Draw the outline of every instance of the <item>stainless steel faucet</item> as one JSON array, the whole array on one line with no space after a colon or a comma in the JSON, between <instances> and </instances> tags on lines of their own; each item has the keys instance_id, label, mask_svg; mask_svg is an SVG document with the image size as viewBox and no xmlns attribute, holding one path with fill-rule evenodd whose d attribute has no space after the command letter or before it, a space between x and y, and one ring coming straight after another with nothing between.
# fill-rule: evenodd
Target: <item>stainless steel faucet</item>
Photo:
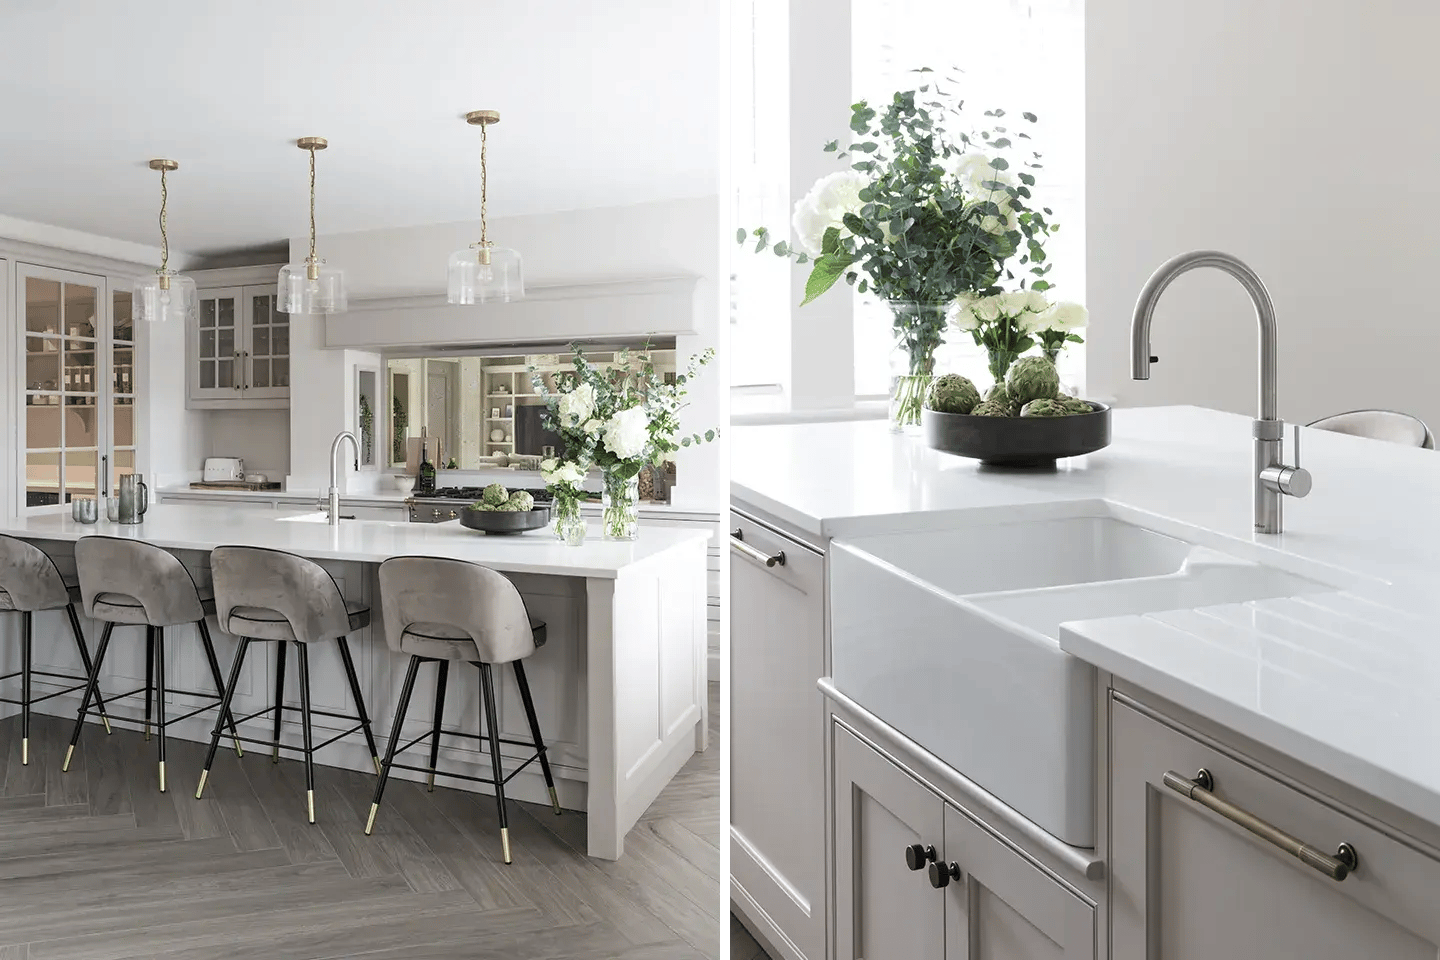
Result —
<instances>
[{"instance_id":1,"label":"stainless steel faucet","mask_svg":"<svg viewBox=\"0 0 1440 960\"><path fill-rule=\"evenodd\" d=\"M349 431L342 431L333 439L330 454L330 470L328 500L328 523L336 526L339 522L339 510L340 502L336 463L336 457L343 441L349 439L355 454L354 469L358 471L358 441L354 433Z\"/></svg>"},{"instance_id":2,"label":"stainless steel faucet","mask_svg":"<svg viewBox=\"0 0 1440 960\"><path fill-rule=\"evenodd\" d=\"M1284 422L1277 416L1277 324L1272 301L1261 279L1249 266L1233 256L1219 251L1201 250L1178 255L1162 264L1151 276L1140 293L1133 314L1131 336L1133 379L1149 380L1150 365L1159 360L1150 353L1150 331L1154 307L1161 294L1176 277L1192 269L1211 266L1237 279L1251 296L1259 325L1259 416L1253 423L1254 451L1254 530L1274 535L1283 529L1282 505L1284 496L1305 497L1312 488L1311 474L1299 466L1299 426L1294 427L1295 466L1284 465L1283 457Z\"/></svg>"}]
</instances>

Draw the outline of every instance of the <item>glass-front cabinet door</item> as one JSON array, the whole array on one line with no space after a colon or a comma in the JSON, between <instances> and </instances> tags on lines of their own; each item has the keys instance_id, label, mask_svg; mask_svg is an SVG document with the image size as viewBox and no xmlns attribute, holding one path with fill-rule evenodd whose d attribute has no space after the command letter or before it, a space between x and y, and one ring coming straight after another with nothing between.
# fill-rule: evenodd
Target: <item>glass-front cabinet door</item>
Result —
<instances>
[{"instance_id":1,"label":"glass-front cabinet door","mask_svg":"<svg viewBox=\"0 0 1440 960\"><path fill-rule=\"evenodd\" d=\"M138 426L136 422L136 373L135 369L136 341L132 317L132 295L128 290L114 293L112 297L112 336L108 353L111 363L108 380L111 392L110 451L107 457L102 454L101 484L108 483L112 497L118 495L120 476L136 472Z\"/></svg>"},{"instance_id":2,"label":"glass-front cabinet door","mask_svg":"<svg viewBox=\"0 0 1440 960\"><path fill-rule=\"evenodd\" d=\"M200 289L199 293L199 317L188 338L190 406L200 408L217 408L231 406L240 408L281 407L288 405L290 386L290 328L288 315L277 311L275 290L272 284Z\"/></svg>"},{"instance_id":3,"label":"glass-front cabinet door","mask_svg":"<svg viewBox=\"0 0 1440 960\"><path fill-rule=\"evenodd\" d=\"M200 291L198 319L194 337L190 344L190 396L192 400L236 400L241 396L243 380L241 321L244 307L243 288L236 287Z\"/></svg>"},{"instance_id":4,"label":"glass-front cabinet door","mask_svg":"<svg viewBox=\"0 0 1440 960\"><path fill-rule=\"evenodd\" d=\"M68 503L75 496L95 496L99 490L101 458L109 452L110 432L109 416L111 363L107 294L108 284L104 278L21 264L17 273L22 318L23 380L17 385L25 414L19 426L19 447L24 451L22 508ZM133 460L134 428L132 419L129 441Z\"/></svg>"}]
</instances>

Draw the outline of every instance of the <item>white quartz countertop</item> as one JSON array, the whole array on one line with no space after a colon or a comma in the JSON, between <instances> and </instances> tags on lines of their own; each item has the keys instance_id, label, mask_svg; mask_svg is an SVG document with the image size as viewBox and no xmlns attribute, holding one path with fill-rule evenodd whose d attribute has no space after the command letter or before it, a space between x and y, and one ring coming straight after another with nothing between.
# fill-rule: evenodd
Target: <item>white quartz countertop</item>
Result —
<instances>
[{"instance_id":1,"label":"white quartz countertop","mask_svg":"<svg viewBox=\"0 0 1440 960\"><path fill-rule=\"evenodd\" d=\"M1253 532L1250 418L1190 407L1115 410L1112 446L1045 472L994 469L928 449L919 438L892 436L883 422L741 427L732 431L732 497L818 540L944 523L948 511L1006 512L1024 505L1101 499L1178 533L1283 566L1327 570L1334 592L1066 624L1059 645L1074 655L1425 819L1440 825L1440 764L1435 763L1440 717L1440 453L1330 433L1305 430L1303 461L1314 477L1314 491L1304 500L1286 498L1283 535Z\"/></svg>"},{"instance_id":2,"label":"white quartz countertop","mask_svg":"<svg viewBox=\"0 0 1440 960\"><path fill-rule=\"evenodd\" d=\"M489 536L460 526L457 521L429 524L388 521L345 520L333 527L324 522L284 520L292 516L314 517L314 511L268 513L219 505L163 504L151 506L141 524L128 525L106 522L79 524L66 513L39 513L0 522L0 532L21 538L70 541L97 534L145 541L170 550L207 550L226 543L279 549L311 558L377 562L400 555L432 555L477 562L505 572L612 579L629 566L645 563L684 544L706 542L709 533L697 527L645 527L635 542L616 542L601 540L597 524L592 524L585 544L573 548L558 541L548 527L512 536Z\"/></svg>"}]
</instances>

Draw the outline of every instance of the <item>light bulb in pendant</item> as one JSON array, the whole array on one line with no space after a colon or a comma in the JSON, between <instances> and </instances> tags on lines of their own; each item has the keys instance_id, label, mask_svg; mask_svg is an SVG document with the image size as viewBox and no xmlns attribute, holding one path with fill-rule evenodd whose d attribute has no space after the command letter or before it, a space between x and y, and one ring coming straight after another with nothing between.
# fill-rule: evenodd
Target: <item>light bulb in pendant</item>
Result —
<instances>
[{"instance_id":1,"label":"light bulb in pendant","mask_svg":"<svg viewBox=\"0 0 1440 960\"><path fill-rule=\"evenodd\" d=\"M159 292L158 301L162 313L168 311L171 303L171 296L169 290L163 289Z\"/></svg>"}]
</instances>

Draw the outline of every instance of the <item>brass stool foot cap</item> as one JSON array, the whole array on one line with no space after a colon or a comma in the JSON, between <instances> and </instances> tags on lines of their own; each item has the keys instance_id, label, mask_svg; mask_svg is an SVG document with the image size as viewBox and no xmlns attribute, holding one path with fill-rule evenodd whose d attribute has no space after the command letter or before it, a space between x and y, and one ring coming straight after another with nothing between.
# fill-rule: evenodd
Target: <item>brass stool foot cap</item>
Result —
<instances>
[{"instance_id":1,"label":"brass stool foot cap","mask_svg":"<svg viewBox=\"0 0 1440 960\"><path fill-rule=\"evenodd\" d=\"M244 758L243 749L240 741L238 738L233 740L236 754L238 758Z\"/></svg>"},{"instance_id":2,"label":"brass stool foot cap","mask_svg":"<svg viewBox=\"0 0 1440 960\"><path fill-rule=\"evenodd\" d=\"M367 836L371 835L379 807L379 803L372 803L365 828L364 832Z\"/></svg>"},{"instance_id":3,"label":"brass stool foot cap","mask_svg":"<svg viewBox=\"0 0 1440 960\"><path fill-rule=\"evenodd\" d=\"M429 792L434 792L435 786L435 778L436 774L433 770L429 772L427 779L427 788Z\"/></svg>"},{"instance_id":4,"label":"brass stool foot cap","mask_svg":"<svg viewBox=\"0 0 1440 960\"><path fill-rule=\"evenodd\" d=\"M502 848L504 861L505 864L512 864L508 827L501 827Z\"/></svg>"},{"instance_id":5,"label":"brass stool foot cap","mask_svg":"<svg viewBox=\"0 0 1440 960\"><path fill-rule=\"evenodd\" d=\"M102 715L101 719L107 735L113 734L113 732L108 716Z\"/></svg>"},{"instance_id":6,"label":"brass stool foot cap","mask_svg":"<svg viewBox=\"0 0 1440 960\"><path fill-rule=\"evenodd\" d=\"M314 795L313 790L307 789L306 793L307 797L307 804L308 822L312 824L316 822L314 802Z\"/></svg>"},{"instance_id":7,"label":"brass stool foot cap","mask_svg":"<svg viewBox=\"0 0 1440 960\"><path fill-rule=\"evenodd\" d=\"M161 793L165 793L167 789L166 784L166 778L165 761L159 761L159 790Z\"/></svg>"},{"instance_id":8,"label":"brass stool foot cap","mask_svg":"<svg viewBox=\"0 0 1440 960\"><path fill-rule=\"evenodd\" d=\"M552 786L549 789L549 795L551 800L555 815L559 817L562 813L562 809L559 803L556 788Z\"/></svg>"},{"instance_id":9,"label":"brass stool foot cap","mask_svg":"<svg viewBox=\"0 0 1440 960\"><path fill-rule=\"evenodd\" d=\"M383 775L383 764L378 756L372 756L372 758L377 775Z\"/></svg>"},{"instance_id":10,"label":"brass stool foot cap","mask_svg":"<svg viewBox=\"0 0 1440 960\"><path fill-rule=\"evenodd\" d=\"M202 771L195 795L195 799L200 799L208 777L209 769L205 767Z\"/></svg>"},{"instance_id":11,"label":"brass stool foot cap","mask_svg":"<svg viewBox=\"0 0 1440 960\"><path fill-rule=\"evenodd\" d=\"M28 765L28 737L22 739L22 765Z\"/></svg>"},{"instance_id":12,"label":"brass stool foot cap","mask_svg":"<svg viewBox=\"0 0 1440 960\"><path fill-rule=\"evenodd\" d=\"M75 747L72 743L68 748L62 767L62 772L68 772Z\"/></svg>"}]
</instances>

